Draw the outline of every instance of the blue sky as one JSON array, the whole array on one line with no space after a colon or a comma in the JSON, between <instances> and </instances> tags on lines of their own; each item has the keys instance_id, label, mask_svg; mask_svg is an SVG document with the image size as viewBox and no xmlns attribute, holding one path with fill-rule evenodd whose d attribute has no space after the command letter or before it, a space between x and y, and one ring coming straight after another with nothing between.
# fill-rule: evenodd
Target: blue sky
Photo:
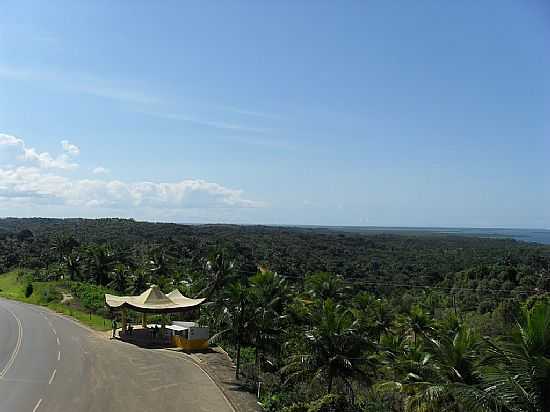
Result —
<instances>
[{"instance_id":1,"label":"blue sky","mask_svg":"<svg viewBox=\"0 0 550 412\"><path fill-rule=\"evenodd\" d=\"M346 225L518 227L550 228L550 5L545 1L378 2L360 1L195 2L171 1L9 1L4 1L0 18L0 216L117 216L156 221Z\"/></svg>"}]
</instances>

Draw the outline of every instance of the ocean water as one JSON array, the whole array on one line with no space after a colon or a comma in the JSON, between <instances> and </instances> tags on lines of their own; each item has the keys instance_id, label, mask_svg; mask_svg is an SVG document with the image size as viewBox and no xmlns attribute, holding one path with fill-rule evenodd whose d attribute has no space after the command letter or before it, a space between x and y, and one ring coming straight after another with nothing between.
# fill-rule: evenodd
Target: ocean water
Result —
<instances>
[{"instance_id":1,"label":"ocean water","mask_svg":"<svg viewBox=\"0 0 550 412\"><path fill-rule=\"evenodd\" d=\"M454 235L483 237L490 238L509 238L521 241L538 243L550 245L550 230L542 229L511 229L489 228L434 228L412 227L333 227L331 228L345 231L365 233L397 233L414 234L412 233L424 234L428 233Z\"/></svg>"}]
</instances>

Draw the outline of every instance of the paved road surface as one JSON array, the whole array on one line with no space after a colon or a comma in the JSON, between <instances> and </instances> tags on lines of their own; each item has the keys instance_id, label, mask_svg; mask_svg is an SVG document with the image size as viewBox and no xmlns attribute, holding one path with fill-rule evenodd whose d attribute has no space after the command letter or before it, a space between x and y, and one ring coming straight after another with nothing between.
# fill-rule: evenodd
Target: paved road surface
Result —
<instances>
[{"instance_id":1,"label":"paved road surface","mask_svg":"<svg viewBox=\"0 0 550 412\"><path fill-rule=\"evenodd\" d=\"M181 410L191 412L234 412L219 389L201 369L180 354L165 351L141 349L122 342L109 340L79 325L73 321L55 314L43 308L12 301L0 299L0 412L77 412L81 411L98 412L134 412Z\"/></svg>"}]
</instances>

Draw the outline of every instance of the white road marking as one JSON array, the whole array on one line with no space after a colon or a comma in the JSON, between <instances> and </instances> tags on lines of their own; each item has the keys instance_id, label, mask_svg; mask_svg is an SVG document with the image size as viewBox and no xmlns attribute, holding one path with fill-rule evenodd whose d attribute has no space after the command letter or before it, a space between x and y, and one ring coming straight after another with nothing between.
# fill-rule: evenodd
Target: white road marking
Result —
<instances>
[{"instance_id":1,"label":"white road marking","mask_svg":"<svg viewBox=\"0 0 550 412\"><path fill-rule=\"evenodd\" d=\"M49 381L48 383L50 386L53 381L55 377L56 373L56 369L54 369Z\"/></svg>"},{"instance_id":2,"label":"white road marking","mask_svg":"<svg viewBox=\"0 0 550 412\"><path fill-rule=\"evenodd\" d=\"M42 398L40 398L34 408L32 412L36 412L37 411L39 407L42 402Z\"/></svg>"},{"instance_id":3,"label":"white road marking","mask_svg":"<svg viewBox=\"0 0 550 412\"><path fill-rule=\"evenodd\" d=\"M61 356L61 352L59 351L58 350L58 355L57 360L60 361Z\"/></svg>"},{"instance_id":4,"label":"white road marking","mask_svg":"<svg viewBox=\"0 0 550 412\"><path fill-rule=\"evenodd\" d=\"M60 341L58 336L56 339L57 341L57 345L60 345Z\"/></svg>"},{"instance_id":5,"label":"white road marking","mask_svg":"<svg viewBox=\"0 0 550 412\"><path fill-rule=\"evenodd\" d=\"M52 330L55 336L57 334L56 330L52 328Z\"/></svg>"},{"instance_id":6,"label":"white road marking","mask_svg":"<svg viewBox=\"0 0 550 412\"><path fill-rule=\"evenodd\" d=\"M16 320L18 324L18 337L15 348L10 357L4 368L0 373L0 378L3 378L14 362L16 357L20 350L22 343L23 330L21 320L17 317L13 311L6 307L4 307Z\"/></svg>"}]
</instances>

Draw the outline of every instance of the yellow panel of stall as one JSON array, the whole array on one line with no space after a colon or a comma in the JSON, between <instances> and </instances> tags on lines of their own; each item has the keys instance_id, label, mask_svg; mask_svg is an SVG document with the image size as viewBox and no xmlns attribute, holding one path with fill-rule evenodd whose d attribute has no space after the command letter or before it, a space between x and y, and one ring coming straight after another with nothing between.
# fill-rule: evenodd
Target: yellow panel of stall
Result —
<instances>
[{"instance_id":1,"label":"yellow panel of stall","mask_svg":"<svg viewBox=\"0 0 550 412\"><path fill-rule=\"evenodd\" d=\"M206 339L188 340L181 336L175 335L171 337L174 345L183 349L187 351L200 350L204 350L208 348L208 340Z\"/></svg>"}]
</instances>

